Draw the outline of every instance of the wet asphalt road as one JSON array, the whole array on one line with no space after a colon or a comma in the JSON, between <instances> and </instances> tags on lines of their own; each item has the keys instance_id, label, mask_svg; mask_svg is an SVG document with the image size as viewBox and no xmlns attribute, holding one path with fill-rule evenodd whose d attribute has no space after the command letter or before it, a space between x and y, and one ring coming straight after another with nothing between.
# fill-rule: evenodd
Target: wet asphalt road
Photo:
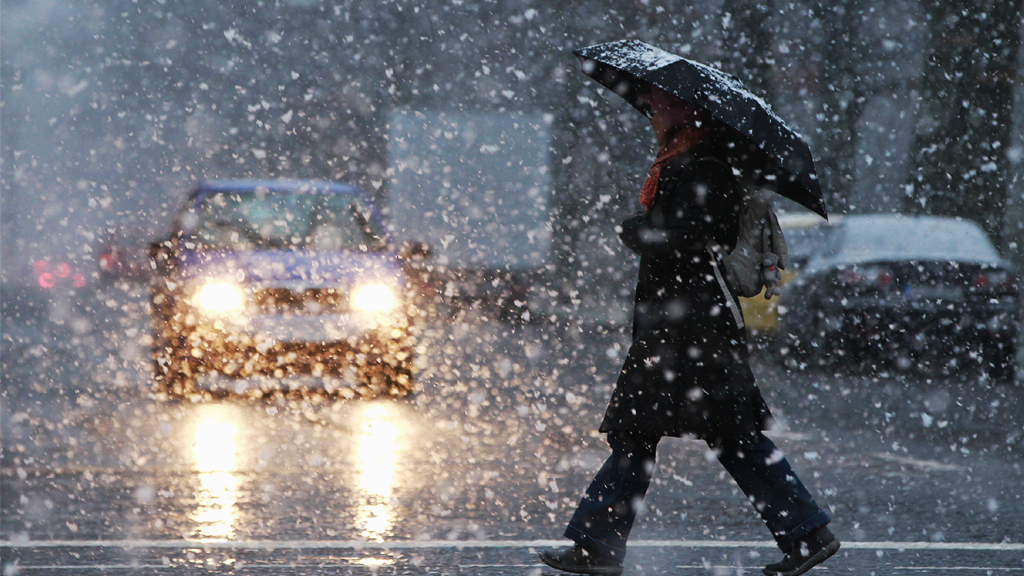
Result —
<instances>
[{"instance_id":1,"label":"wet asphalt road","mask_svg":"<svg viewBox=\"0 0 1024 576\"><path fill-rule=\"evenodd\" d=\"M628 339L623 330L552 323L513 326L474 315L426 326L421 340L419 393L406 400L344 401L318 396L229 397L192 402L162 402L149 395L141 301L114 294L107 314L52 333L26 335L4 346L0 478L0 560L4 574L197 574L211 571L250 574L544 574L533 551L560 543L561 530L590 478L608 453L602 437L594 432ZM977 374L965 373L939 380L904 374L821 373L787 369L768 353L758 353L755 372L778 420L773 436L819 501L829 508L845 549L817 573L928 574L1024 573L1024 446L1021 410L1024 384L995 388ZM629 574L756 574L779 555L751 508L701 442L673 438L662 443L657 471L626 562Z\"/></svg>"}]
</instances>

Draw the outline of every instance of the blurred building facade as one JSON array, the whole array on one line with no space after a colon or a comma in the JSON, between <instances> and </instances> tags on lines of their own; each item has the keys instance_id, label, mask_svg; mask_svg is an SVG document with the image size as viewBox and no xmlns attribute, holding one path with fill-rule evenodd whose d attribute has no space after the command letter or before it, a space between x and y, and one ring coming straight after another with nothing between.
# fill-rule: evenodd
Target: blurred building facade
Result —
<instances>
[{"instance_id":1,"label":"blurred building facade","mask_svg":"<svg viewBox=\"0 0 1024 576\"><path fill-rule=\"evenodd\" d=\"M387 117L396 108L539 112L552 116L551 290L570 300L628 301L632 291L633 260L618 244L613 225L639 207L635 198L655 148L644 119L578 72L572 48L632 36L735 73L771 100L778 113L810 140L833 213L929 210L914 182L928 138L945 113L933 88L937 48L954 42L996 64L991 81L1010 91L1010 114L998 103L963 101L964 109L1003 110L996 123L1009 126L990 141L992 164L947 166L950 173L977 171L987 190L1002 189L974 202L1001 216L1001 248L1018 263L1024 263L1016 246L1023 246L1021 163L1024 151L1019 74L1020 0L988 1L963 10L1015 16L1016 28L985 31L986 17L974 16L967 27L933 25L946 7L938 0L834 0L752 3L735 0L684 2L605 0L562 6L536 0L464 0L460 2L284 0L239 3L138 0L80 1L64 7L36 0L5 1L0 34L2 45L2 270L4 282L17 282L32 259L63 251L88 260L94 240L112 228L130 226L163 233L178 202L199 179L217 177L313 177L355 182L382 199L388 194ZM954 58L939 62L953 74L982 74ZM983 194L976 187L950 186L945 193ZM991 49L991 37L1002 38L1003 53Z\"/></svg>"}]
</instances>

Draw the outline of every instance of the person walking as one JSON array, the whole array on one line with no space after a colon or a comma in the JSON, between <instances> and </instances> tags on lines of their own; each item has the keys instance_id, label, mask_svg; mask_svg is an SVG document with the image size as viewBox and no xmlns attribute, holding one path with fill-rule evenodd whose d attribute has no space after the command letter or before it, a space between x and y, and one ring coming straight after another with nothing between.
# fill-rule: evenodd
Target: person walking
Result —
<instances>
[{"instance_id":1,"label":"person walking","mask_svg":"<svg viewBox=\"0 0 1024 576\"><path fill-rule=\"evenodd\" d=\"M575 544L565 549L541 552L538 557L548 566L570 573L616 576L622 572L630 532L653 473L657 445L662 437L696 436L705 441L759 513L783 553L782 560L763 569L766 575L799 576L824 561L838 551L840 543L827 526L832 518L816 502L773 442L763 434L772 415L756 384L748 360L748 350L738 300L722 278L718 253L707 248L712 241L727 253L736 245L745 189L742 139L702 108L654 85L636 97L648 107L659 150L640 193L642 212L622 222L620 240L640 256L630 348L599 430L607 435L612 454L597 473L563 533Z\"/></svg>"}]
</instances>

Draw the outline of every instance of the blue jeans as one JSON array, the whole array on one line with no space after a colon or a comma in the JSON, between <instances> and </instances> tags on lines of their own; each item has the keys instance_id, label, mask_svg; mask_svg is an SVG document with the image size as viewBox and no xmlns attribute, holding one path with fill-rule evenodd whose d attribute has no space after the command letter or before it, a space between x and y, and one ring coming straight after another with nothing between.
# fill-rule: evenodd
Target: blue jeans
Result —
<instances>
[{"instance_id":1,"label":"blue jeans","mask_svg":"<svg viewBox=\"0 0 1024 576\"><path fill-rule=\"evenodd\" d=\"M642 436L612 432L607 437L613 452L595 477L566 528L565 536L595 554L621 561L625 556L626 544L640 504L650 484L659 436ZM781 549L786 552L803 537L832 520L827 512L819 507L796 475L788 462L772 441L758 431L753 435L707 441L718 458L759 513Z\"/></svg>"}]
</instances>

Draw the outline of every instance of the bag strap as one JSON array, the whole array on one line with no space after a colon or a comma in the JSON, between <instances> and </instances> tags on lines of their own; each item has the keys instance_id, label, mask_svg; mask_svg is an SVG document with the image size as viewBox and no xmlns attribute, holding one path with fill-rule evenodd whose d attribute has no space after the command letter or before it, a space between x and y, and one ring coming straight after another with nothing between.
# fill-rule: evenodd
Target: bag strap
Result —
<instances>
[{"instance_id":1,"label":"bag strap","mask_svg":"<svg viewBox=\"0 0 1024 576\"><path fill-rule=\"evenodd\" d=\"M714 273L714 275L724 294L727 305L735 321L739 328L744 328L744 323L742 314L731 291L726 283L718 265L718 254L722 249L720 245L714 240L710 240L706 245L706 250L710 256L711 263Z\"/></svg>"}]
</instances>

